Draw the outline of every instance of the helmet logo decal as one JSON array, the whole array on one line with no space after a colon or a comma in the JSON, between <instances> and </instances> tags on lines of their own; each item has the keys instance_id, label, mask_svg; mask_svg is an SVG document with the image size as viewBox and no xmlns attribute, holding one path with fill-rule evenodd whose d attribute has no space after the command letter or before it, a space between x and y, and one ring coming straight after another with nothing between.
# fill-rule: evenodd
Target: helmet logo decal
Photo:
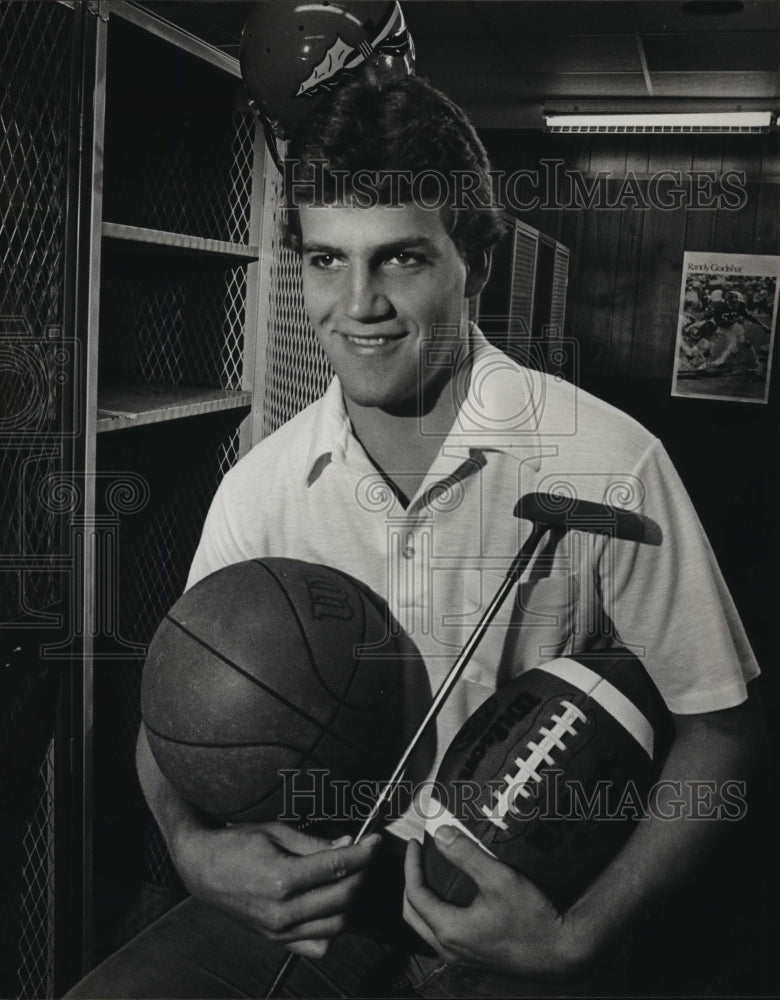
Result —
<instances>
[{"instance_id":1,"label":"helmet logo decal","mask_svg":"<svg viewBox=\"0 0 780 1000\"><path fill-rule=\"evenodd\" d=\"M327 81L336 76L343 68L347 67L347 60L356 53L356 49L342 40L341 36L337 36L336 40L331 46L325 56L306 79L300 85L296 93L296 97L315 92L325 85ZM366 57L359 55L350 62L348 68L359 64Z\"/></svg>"},{"instance_id":2,"label":"helmet logo decal","mask_svg":"<svg viewBox=\"0 0 780 1000\"><path fill-rule=\"evenodd\" d=\"M401 48L409 42L407 29L400 6L395 3L384 25L379 28L375 39L362 41L358 47L347 44L339 35L330 47L323 58L300 85L295 96L312 96L320 91L333 89L338 83L343 72L356 68L375 52L392 52Z\"/></svg>"}]
</instances>

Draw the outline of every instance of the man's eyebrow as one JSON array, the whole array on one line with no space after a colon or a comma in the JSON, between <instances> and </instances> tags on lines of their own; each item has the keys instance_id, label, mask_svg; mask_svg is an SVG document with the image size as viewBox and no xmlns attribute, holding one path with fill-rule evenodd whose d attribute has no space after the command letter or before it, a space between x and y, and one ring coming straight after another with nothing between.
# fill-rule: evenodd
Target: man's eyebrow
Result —
<instances>
[{"instance_id":1,"label":"man's eyebrow","mask_svg":"<svg viewBox=\"0 0 780 1000\"><path fill-rule=\"evenodd\" d=\"M342 251L338 248L328 244L322 243L304 243L302 247L302 251L308 253L318 253L334 255L340 254Z\"/></svg>"},{"instance_id":2,"label":"man's eyebrow","mask_svg":"<svg viewBox=\"0 0 780 1000\"><path fill-rule=\"evenodd\" d=\"M431 240L423 236L416 236L410 235L409 237L401 238L382 245L376 248L376 253L390 254L407 250L424 250L430 252L434 251L435 245Z\"/></svg>"},{"instance_id":3,"label":"man's eyebrow","mask_svg":"<svg viewBox=\"0 0 780 1000\"><path fill-rule=\"evenodd\" d=\"M403 251L416 250L422 250L433 253L435 246L431 240L423 236L410 235L409 237L402 237L389 242L375 245L370 248L371 256L386 256ZM344 249L330 244L308 242L303 244L302 249L303 253L317 253L338 256L344 254Z\"/></svg>"}]
</instances>

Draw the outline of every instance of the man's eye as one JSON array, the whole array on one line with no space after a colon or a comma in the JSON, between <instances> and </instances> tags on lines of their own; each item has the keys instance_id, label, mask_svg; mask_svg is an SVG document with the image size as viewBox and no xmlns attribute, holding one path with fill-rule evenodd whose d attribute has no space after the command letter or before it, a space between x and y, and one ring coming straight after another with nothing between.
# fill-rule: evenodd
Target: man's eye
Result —
<instances>
[{"instance_id":1,"label":"man's eye","mask_svg":"<svg viewBox=\"0 0 780 1000\"><path fill-rule=\"evenodd\" d=\"M310 257L309 260L309 265L315 268L322 269L331 269L338 264L338 258L331 254L318 254Z\"/></svg>"},{"instance_id":2,"label":"man's eye","mask_svg":"<svg viewBox=\"0 0 780 1000\"><path fill-rule=\"evenodd\" d=\"M406 268L418 266L422 263L422 258L417 254L403 251L395 254L388 260L388 262Z\"/></svg>"}]
</instances>

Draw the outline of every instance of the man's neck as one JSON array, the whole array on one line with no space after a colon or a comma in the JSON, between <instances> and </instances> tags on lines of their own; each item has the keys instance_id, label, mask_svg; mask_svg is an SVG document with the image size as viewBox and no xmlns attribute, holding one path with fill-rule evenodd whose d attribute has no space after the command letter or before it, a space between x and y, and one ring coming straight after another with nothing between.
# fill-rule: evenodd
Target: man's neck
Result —
<instances>
[{"instance_id":1,"label":"man's neck","mask_svg":"<svg viewBox=\"0 0 780 1000\"><path fill-rule=\"evenodd\" d=\"M450 375L418 406L410 407L408 412L389 412L377 407L363 407L347 399L346 406L355 435L378 470L390 484L406 506L420 487L451 429L468 388L469 374L461 370L455 378Z\"/></svg>"}]
</instances>

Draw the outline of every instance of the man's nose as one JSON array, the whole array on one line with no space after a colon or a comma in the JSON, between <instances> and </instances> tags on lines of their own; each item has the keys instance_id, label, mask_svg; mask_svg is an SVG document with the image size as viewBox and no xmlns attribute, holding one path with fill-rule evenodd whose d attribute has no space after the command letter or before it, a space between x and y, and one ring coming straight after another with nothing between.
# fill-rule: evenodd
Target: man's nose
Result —
<instances>
[{"instance_id":1,"label":"man's nose","mask_svg":"<svg viewBox=\"0 0 780 1000\"><path fill-rule=\"evenodd\" d=\"M368 322L384 318L391 309L390 303L384 292L380 276L373 274L368 268L356 268L351 274L346 293L345 313L348 317L357 321Z\"/></svg>"}]
</instances>

